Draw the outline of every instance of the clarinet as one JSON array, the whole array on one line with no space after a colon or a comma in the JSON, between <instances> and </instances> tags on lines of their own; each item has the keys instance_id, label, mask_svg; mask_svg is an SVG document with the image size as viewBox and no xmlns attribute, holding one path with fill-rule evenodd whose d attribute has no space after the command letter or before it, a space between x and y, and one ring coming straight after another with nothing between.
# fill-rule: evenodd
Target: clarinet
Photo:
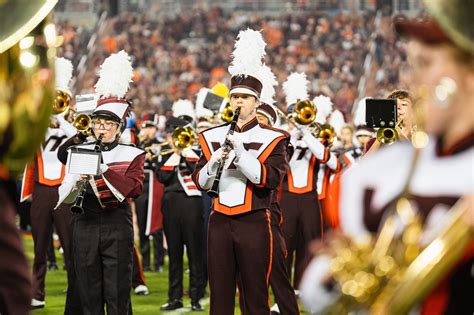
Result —
<instances>
[{"instance_id":1,"label":"clarinet","mask_svg":"<svg viewBox=\"0 0 474 315\"><path fill-rule=\"evenodd\" d=\"M227 158L226 159L222 159L218 162L218 166L215 178L212 187L207 193L211 198L215 198L218 197L218 189L220 180L224 166L225 162L226 162ZM226 136L224 144L222 145L223 151L223 152L228 151L230 151L231 145L231 143L229 139L228 141L228 136L233 134L237 123L241 108L239 107L238 106L236 110L235 110L233 118L228 132Z\"/></svg>"},{"instance_id":2,"label":"clarinet","mask_svg":"<svg viewBox=\"0 0 474 315\"><path fill-rule=\"evenodd\" d=\"M71 208L71 212L74 213L79 214L83 214L84 212L83 205L83 201L85 196L86 190L86 182L84 182L84 184L79 188L81 189L78 195L74 204ZM95 152L100 152L100 147L102 142L103 134L100 134L95 144L94 149Z\"/></svg>"}]
</instances>

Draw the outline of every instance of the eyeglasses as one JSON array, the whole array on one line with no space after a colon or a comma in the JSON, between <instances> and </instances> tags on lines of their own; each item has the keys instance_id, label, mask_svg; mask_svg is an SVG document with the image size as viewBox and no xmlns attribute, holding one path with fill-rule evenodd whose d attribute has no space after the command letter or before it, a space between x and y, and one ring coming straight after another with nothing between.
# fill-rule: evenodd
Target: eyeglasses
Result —
<instances>
[{"instance_id":1,"label":"eyeglasses","mask_svg":"<svg viewBox=\"0 0 474 315\"><path fill-rule=\"evenodd\" d=\"M116 122L100 119L93 119L92 122L92 127L95 129L100 129L101 125L102 127L102 128L108 131L108 130L112 129L113 126L118 124Z\"/></svg>"}]
</instances>

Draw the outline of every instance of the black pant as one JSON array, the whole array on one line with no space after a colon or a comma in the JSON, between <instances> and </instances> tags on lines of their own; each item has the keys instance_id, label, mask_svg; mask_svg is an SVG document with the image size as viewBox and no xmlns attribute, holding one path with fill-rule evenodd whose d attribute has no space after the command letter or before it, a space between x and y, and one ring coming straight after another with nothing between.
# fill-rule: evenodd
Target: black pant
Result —
<instances>
[{"instance_id":1,"label":"black pant","mask_svg":"<svg viewBox=\"0 0 474 315\"><path fill-rule=\"evenodd\" d=\"M307 264L306 255L307 247L312 240L320 238L323 227L322 215L317 197L317 193L314 191L303 194L296 194L283 191L280 206L281 204L283 219L282 231L284 235L288 253L287 258L287 268L291 277L291 273L294 257L295 263L295 269L293 283L294 288L298 288L304 270Z\"/></svg>"},{"instance_id":2,"label":"black pant","mask_svg":"<svg viewBox=\"0 0 474 315\"><path fill-rule=\"evenodd\" d=\"M128 205L123 205L114 209L104 210L94 209L95 213L86 208L83 214L74 215L74 226L73 243L74 261L76 273L76 285L78 286L84 314L104 314L104 304L107 309L107 314L131 314L130 297L132 273L133 239L132 215ZM87 193L85 198L97 198Z\"/></svg>"},{"instance_id":3,"label":"black pant","mask_svg":"<svg viewBox=\"0 0 474 315\"><path fill-rule=\"evenodd\" d=\"M64 251L64 260L66 263L66 268L68 268L67 263L69 259L69 251L70 237L69 228L71 217L71 213L68 206L64 205L53 211L58 199L58 186L46 186L35 182L32 198L31 213L32 234L34 242L34 250L35 254L33 266L33 297L38 300L45 300L45 280L47 268L47 262L48 252L51 240L52 229L54 224Z\"/></svg>"},{"instance_id":4,"label":"black pant","mask_svg":"<svg viewBox=\"0 0 474 315\"><path fill-rule=\"evenodd\" d=\"M204 192L202 197L203 207L203 261L203 292L205 292L207 286L208 280L208 268L207 249L207 245L208 229L210 214L211 213L212 199Z\"/></svg>"},{"instance_id":5,"label":"black pant","mask_svg":"<svg viewBox=\"0 0 474 315\"><path fill-rule=\"evenodd\" d=\"M149 184L149 180L145 180L142 194L135 200L137 219L139 230L139 239L140 253L142 257L142 265L144 269L150 269L150 242L149 235L145 235L147 221L148 207ZM164 265L165 250L163 244L163 230L159 230L152 234L153 238L154 262L154 266L155 272L160 267ZM147 174L144 175L148 176Z\"/></svg>"},{"instance_id":6,"label":"black pant","mask_svg":"<svg viewBox=\"0 0 474 315\"><path fill-rule=\"evenodd\" d=\"M270 214L269 210L264 209L233 216L229 216L215 211L211 213L209 224L208 245L209 279L211 294L210 315L227 315L234 314L236 282L239 277L240 293L243 297L244 304L241 309L246 310L248 314L270 314L268 289L272 260L273 247Z\"/></svg>"},{"instance_id":7,"label":"black pant","mask_svg":"<svg viewBox=\"0 0 474 315\"><path fill-rule=\"evenodd\" d=\"M272 268L270 278L270 284L275 297L275 301L278 305L281 315L298 315L299 311L295 293L290 280L291 279L290 274L287 269L286 260L286 243L283 234L281 230L278 216L272 210L272 224L271 226L273 238L273 253Z\"/></svg>"},{"instance_id":8,"label":"black pant","mask_svg":"<svg viewBox=\"0 0 474 315\"><path fill-rule=\"evenodd\" d=\"M163 196L163 223L168 246L169 266L169 288L168 297L170 301L182 299L183 293L183 249L185 245L187 251L190 274L189 295L192 301L196 301L203 297L202 282L202 203L201 197L189 197L183 192L165 192Z\"/></svg>"}]
</instances>

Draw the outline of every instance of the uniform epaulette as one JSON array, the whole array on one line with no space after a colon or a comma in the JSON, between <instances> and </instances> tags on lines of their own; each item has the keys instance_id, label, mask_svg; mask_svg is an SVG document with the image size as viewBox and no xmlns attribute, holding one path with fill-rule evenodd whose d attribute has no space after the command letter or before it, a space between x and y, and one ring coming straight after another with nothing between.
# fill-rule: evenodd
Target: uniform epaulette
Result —
<instances>
[{"instance_id":1,"label":"uniform epaulette","mask_svg":"<svg viewBox=\"0 0 474 315\"><path fill-rule=\"evenodd\" d=\"M290 134L286 131L285 130L273 127L263 124L259 124L259 126L265 129L267 129L282 133L285 137L290 137Z\"/></svg>"},{"instance_id":2,"label":"uniform epaulette","mask_svg":"<svg viewBox=\"0 0 474 315\"><path fill-rule=\"evenodd\" d=\"M132 147L138 149L142 151L144 151L143 149L132 143L128 144L120 144L120 145Z\"/></svg>"},{"instance_id":3,"label":"uniform epaulette","mask_svg":"<svg viewBox=\"0 0 474 315\"><path fill-rule=\"evenodd\" d=\"M200 131L201 134L211 130L214 129L221 127L226 126L230 124L230 122L228 122L215 126L208 128L207 129L202 131L201 133Z\"/></svg>"}]
</instances>

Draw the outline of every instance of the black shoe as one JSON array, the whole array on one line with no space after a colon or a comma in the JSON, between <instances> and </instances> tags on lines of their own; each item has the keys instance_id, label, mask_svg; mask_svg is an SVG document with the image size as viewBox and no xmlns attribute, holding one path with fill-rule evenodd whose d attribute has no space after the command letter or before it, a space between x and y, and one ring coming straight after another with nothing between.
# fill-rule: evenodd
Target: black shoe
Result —
<instances>
[{"instance_id":1,"label":"black shoe","mask_svg":"<svg viewBox=\"0 0 474 315\"><path fill-rule=\"evenodd\" d=\"M179 300L174 300L165 304L160 307L160 310L167 311L178 309L183 307L183 303Z\"/></svg>"},{"instance_id":2,"label":"black shoe","mask_svg":"<svg viewBox=\"0 0 474 315\"><path fill-rule=\"evenodd\" d=\"M200 301L196 301L191 303L191 310L194 311L204 311L204 309L199 302Z\"/></svg>"}]
</instances>

